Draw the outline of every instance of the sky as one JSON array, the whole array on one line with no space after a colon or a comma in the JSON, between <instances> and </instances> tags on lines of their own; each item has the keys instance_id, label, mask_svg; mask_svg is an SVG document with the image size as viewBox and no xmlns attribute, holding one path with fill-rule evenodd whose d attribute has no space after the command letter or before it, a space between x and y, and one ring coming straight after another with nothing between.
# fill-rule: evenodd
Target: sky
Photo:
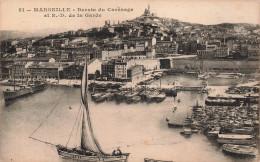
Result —
<instances>
[{"instance_id":1,"label":"sky","mask_svg":"<svg viewBox=\"0 0 260 162\"><path fill-rule=\"evenodd\" d=\"M151 11L157 14L157 16L177 19L186 22L197 23L209 25L209 24L230 23L245 23L260 24L260 0L181 0L0 0L0 30L16 30L33 31L53 29L68 30L86 29L94 27L100 27L104 25L105 20L109 20L117 22L120 21L133 19L141 15L149 3ZM106 10L102 12L70 12L64 13L67 17L58 17L54 18L50 17L44 17L44 15L51 12L33 12L34 8L45 8L43 7L61 8L63 7L77 10L77 8L95 8L93 9L103 8ZM129 12L108 12L107 8L119 8L133 8L133 11ZM103 17L94 18L84 17L85 13L101 13ZM82 14L83 17L68 17L69 14ZM25 12L20 12L19 13L19 8L24 8ZM32 10L31 12L26 12L27 10ZM61 12L55 12L59 14Z\"/></svg>"}]
</instances>

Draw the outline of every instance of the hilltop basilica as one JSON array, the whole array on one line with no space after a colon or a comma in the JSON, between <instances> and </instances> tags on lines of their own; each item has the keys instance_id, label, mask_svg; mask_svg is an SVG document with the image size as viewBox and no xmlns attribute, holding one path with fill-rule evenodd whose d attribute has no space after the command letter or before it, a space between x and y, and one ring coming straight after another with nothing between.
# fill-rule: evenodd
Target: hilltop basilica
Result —
<instances>
[{"instance_id":1,"label":"hilltop basilica","mask_svg":"<svg viewBox=\"0 0 260 162\"><path fill-rule=\"evenodd\" d=\"M156 13L151 13L150 10L150 6L149 4L147 10L146 8L142 16L145 17L155 17L156 15Z\"/></svg>"}]
</instances>

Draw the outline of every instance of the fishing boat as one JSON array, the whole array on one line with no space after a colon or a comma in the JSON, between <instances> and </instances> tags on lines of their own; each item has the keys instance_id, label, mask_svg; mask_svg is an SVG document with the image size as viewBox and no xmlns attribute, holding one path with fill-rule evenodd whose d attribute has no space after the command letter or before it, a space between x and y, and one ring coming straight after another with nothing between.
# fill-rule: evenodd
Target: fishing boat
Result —
<instances>
[{"instance_id":1,"label":"fishing boat","mask_svg":"<svg viewBox=\"0 0 260 162\"><path fill-rule=\"evenodd\" d=\"M20 88L18 89L13 88L15 89L13 90L7 89L3 91L4 99L6 101L10 101L23 96L28 95L33 93L32 89L31 88L31 87L23 85L22 87L22 85L18 87Z\"/></svg>"},{"instance_id":2,"label":"fishing boat","mask_svg":"<svg viewBox=\"0 0 260 162\"><path fill-rule=\"evenodd\" d=\"M131 97L128 101L127 99L127 103L136 103L141 101L141 97L139 96L135 96Z\"/></svg>"},{"instance_id":3,"label":"fishing boat","mask_svg":"<svg viewBox=\"0 0 260 162\"><path fill-rule=\"evenodd\" d=\"M106 98L104 97L105 93L93 93L95 94L91 94L91 97L94 102L101 102L105 101Z\"/></svg>"},{"instance_id":4,"label":"fishing boat","mask_svg":"<svg viewBox=\"0 0 260 162\"><path fill-rule=\"evenodd\" d=\"M118 102L121 101L125 100L125 95L129 92L125 91L118 91L115 95L115 97Z\"/></svg>"},{"instance_id":5,"label":"fishing boat","mask_svg":"<svg viewBox=\"0 0 260 162\"><path fill-rule=\"evenodd\" d=\"M174 113L177 109L177 106L175 105L173 105L173 111Z\"/></svg>"},{"instance_id":6,"label":"fishing boat","mask_svg":"<svg viewBox=\"0 0 260 162\"><path fill-rule=\"evenodd\" d=\"M80 147L70 148L66 146L68 145L64 146L50 143L39 140L33 137L34 132L30 137L31 138L40 142L43 142L52 146L56 148L59 155L61 157L68 159L80 161L91 161L95 162L100 161L108 161L113 162L115 161L126 162L130 153L122 153L121 151L117 152L113 151L112 155L103 151L97 139L94 134L92 125L91 121L90 112L88 104L87 95L87 61L85 63L82 79L81 88L81 101L83 106L81 107L79 112L80 116L78 116L79 122L81 122L81 127L78 128L82 131L79 135L80 141ZM37 131L39 127L34 131L35 132Z\"/></svg>"},{"instance_id":7,"label":"fishing boat","mask_svg":"<svg viewBox=\"0 0 260 162\"><path fill-rule=\"evenodd\" d=\"M186 136L191 136L192 135L192 131L191 128L187 127L185 127L182 129L184 130L179 133Z\"/></svg>"},{"instance_id":8,"label":"fishing boat","mask_svg":"<svg viewBox=\"0 0 260 162\"><path fill-rule=\"evenodd\" d=\"M251 135L247 135L231 134L218 134L218 140L217 138L218 143L223 144L232 144L247 145L253 144L253 136Z\"/></svg>"},{"instance_id":9,"label":"fishing boat","mask_svg":"<svg viewBox=\"0 0 260 162\"><path fill-rule=\"evenodd\" d=\"M244 134L249 135L254 133L254 128L252 127L244 127L240 128L237 128L232 130L233 133L240 134Z\"/></svg>"},{"instance_id":10,"label":"fishing boat","mask_svg":"<svg viewBox=\"0 0 260 162\"><path fill-rule=\"evenodd\" d=\"M164 92L160 92L156 94L158 95L154 98L156 102L161 102L166 99L166 94Z\"/></svg>"},{"instance_id":11,"label":"fishing boat","mask_svg":"<svg viewBox=\"0 0 260 162\"><path fill-rule=\"evenodd\" d=\"M212 131L208 131L207 134L208 137L217 137L220 132L220 130L210 130Z\"/></svg>"},{"instance_id":12,"label":"fishing boat","mask_svg":"<svg viewBox=\"0 0 260 162\"><path fill-rule=\"evenodd\" d=\"M107 101L111 101L115 100L115 91L107 91L109 93L106 95L106 99Z\"/></svg>"},{"instance_id":13,"label":"fishing boat","mask_svg":"<svg viewBox=\"0 0 260 162\"><path fill-rule=\"evenodd\" d=\"M240 145L228 144L224 144L222 147L223 152L225 152L232 155L245 156L256 156L257 154L257 149L255 147L249 146Z\"/></svg>"},{"instance_id":14,"label":"fishing boat","mask_svg":"<svg viewBox=\"0 0 260 162\"><path fill-rule=\"evenodd\" d=\"M146 98L148 102L162 102L165 98L166 100L166 94L163 92L153 91L155 92L151 92L146 95Z\"/></svg>"},{"instance_id":15,"label":"fishing boat","mask_svg":"<svg viewBox=\"0 0 260 162\"><path fill-rule=\"evenodd\" d=\"M127 103L131 103L132 102L132 98L138 95L138 92L130 92L126 94L125 97Z\"/></svg>"}]
</instances>

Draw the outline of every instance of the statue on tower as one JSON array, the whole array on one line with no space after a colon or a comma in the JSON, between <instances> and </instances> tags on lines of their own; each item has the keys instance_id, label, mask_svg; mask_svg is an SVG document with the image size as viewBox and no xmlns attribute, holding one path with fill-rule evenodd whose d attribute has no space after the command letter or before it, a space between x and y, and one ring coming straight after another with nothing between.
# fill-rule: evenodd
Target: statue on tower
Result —
<instances>
[{"instance_id":1,"label":"statue on tower","mask_svg":"<svg viewBox=\"0 0 260 162\"><path fill-rule=\"evenodd\" d=\"M148 7L149 8L145 9L143 16L150 16L150 5L148 3Z\"/></svg>"}]
</instances>

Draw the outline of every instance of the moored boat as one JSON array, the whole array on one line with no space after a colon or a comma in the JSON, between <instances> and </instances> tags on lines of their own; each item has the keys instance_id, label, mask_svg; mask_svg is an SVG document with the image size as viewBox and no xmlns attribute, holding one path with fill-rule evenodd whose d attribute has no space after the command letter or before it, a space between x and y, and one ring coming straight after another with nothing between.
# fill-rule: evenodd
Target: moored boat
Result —
<instances>
[{"instance_id":1,"label":"moored boat","mask_svg":"<svg viewBox=\"0 0 260 162\"><path fill-rule=\"evenodd\" d=\"M210 130L212 131L208 131L207 134L208 137L217 137L220 132L219 130Z\"/></svg>"},{"instance_id":2,"label":"moored boat","mask_svg":"<svg viewBox=\"0 0 260 162\"><path fill-rule=\"evenodd\" d=\"M245 128L241 128L233 129L232 132L238 134L244 134L249 135L253 134L254 130L254 128L252 127L243 127Z\"/></svg>"},{"instance_id":3,"label":"moored boat","mask_svg":"<svg viewBox=\"0 0 260 162\"><path fill-rule=\"evenodd\" d=\"M100 102L105 101L105 98L101 96L105 95L103 94L105 93L95 93L91 95L92 100L95 102Z\"/></svg>"},{"instance_id":4,"label":"moored boat","mask_svg":"<svg viewBox=\"0 0 260 162\"><path fill-rule=\"evenodd\" d=\"M127 93L127 91L118 91L115 95L116 100L119 101L125 100L125 96Z\"/></svg>"},{"instance_id":5,"label":"moored boat","mask_svg":"<svg viewBox=\"0 0 260 162\"><path fill-rule=\"evenodd\" d=\"M205 100L205 104L207 105L211 105L211 106L215 105L222 106L239 106L239 102L235 101L237 100L231 99L219 99L221 98L217 99L209 99L209 98Z\"/></svg>"},{"instance_id":6,"label":"moored boat","mask_svg":"<svg viewBox=\"0 0 260 162\"><path fill-rule=\"evenodd\" d=\"M132 102L132 98L138 95L138 92L130 92L126 94L125 97L127 103L131 103Z\"/></svg>"},{"instance_id":7,"label":"moored boat","mask_svg":"<svg viewBox=\"0 0 260 162\"><path fill-rule=\"evenodd\" d=\"M3 91L4 96L4 100L6 101L10 101L23 96L28 95L33 93L32 88L27 86L19 86L21 87L17 90L12 90L8 89Z\"/></svg>"},{"instance_id":8,"label":"moored boat","mask_svg":"<svg viewBox=\"0 0 260 162\"><path fill-rule=\"evenodd\" d=\"M112 92L108 92L106 93L100 93L92 94L91 97L93 100L93 101L98 102L104 102L102 101L108 100L112 98L114 94Z\"/></svg>"},{"instance_id":9,"label":"moored boat","mask_svg":"<svg viewBox=\"0 0 260 162\"><path fill-rule=\"evenodd\" d=\"M163 92L153 91L155 92L151 92L146 95L147 101L150 102L161 102L166 98L166 94Z\"/></svg>"},{"instance_id":10,"label":"moored boat","mask_svg":"<svg viewBox=\"0 0 260 162\"><path fill-rule=\"evenodd\" d=\"M253 136L251 135L247 135L231 134L218 134L218 140L217 138L218 143L223 144L234 144L245 145L249 145L253 144Z\"/></svg>"},{"instance_id":11,"label":"moored boat","mask_svg":"<svg viewBox=\"0 0 260 162\"><path fill-rule=\"evenodd\" d=\"M184 130L179 133L186 136L188 136L192 135L192 131L191 128L187 127L185 127L182 129Z\"/></svg>"},{"instance_id":12,"label":"moored boat","mask_svg":"<svg viewBox=\"0 0 260 162\"><path fill-rule=\"evenodd\" d=\"M136 103L140 101L141 101L141 97L139 96L134 96L131 98L126 102L131 103Z\"/></svg>"},{"instance_id":13,"label":"moored boat","mask_svg":"<svg viewBox=\"0 0 260 162\"><path fill-rule=\"evenodd\" d=\"M229 154L241 156L256 156L257 154L257 149L255 147L242 145L226 144L225 143L222 147L223 152L225 152Z\"/></svg>"}]
</instances>

